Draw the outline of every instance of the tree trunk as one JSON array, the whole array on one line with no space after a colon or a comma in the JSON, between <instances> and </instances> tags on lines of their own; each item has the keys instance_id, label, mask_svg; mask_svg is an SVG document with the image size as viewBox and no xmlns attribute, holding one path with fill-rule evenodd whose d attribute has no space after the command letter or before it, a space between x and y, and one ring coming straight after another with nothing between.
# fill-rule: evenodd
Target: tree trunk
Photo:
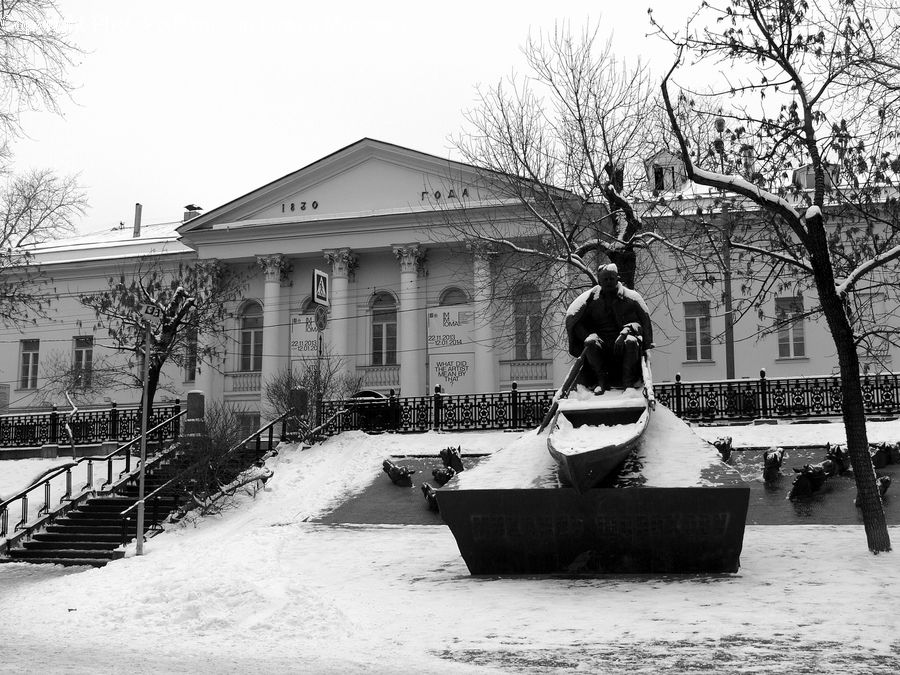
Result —
<instances>
[{"instance_id":1,"label":"tree trunk","mask_svg":"<svg viewBox=\"0 0 900 675\"><path fill-rule=\"evenodd\" d=\"M841 300L836 289L823 229L818 222L821 229L811 226L811 261L821 306L836 348L840 367L842 402L842 415L846 430L847 444L858 492L858 503L861 508L869 550L876 553L890 551L891 545L882 503L878 492L874 468L870 457L858 356L852 330Z\"/></svg>"},{"instance_id":2,"label":"tree trunk","mask_svg":"<svg viewBox=\"0 0 900 675\"><path fill-rule=\"evenodd\" d=\"M626 245L620 250L609 251L606 256L617 266L619 278L622 284L631 289L635 289L636 265L636 252L632 246Z\"/></svg>"}]
</instances>

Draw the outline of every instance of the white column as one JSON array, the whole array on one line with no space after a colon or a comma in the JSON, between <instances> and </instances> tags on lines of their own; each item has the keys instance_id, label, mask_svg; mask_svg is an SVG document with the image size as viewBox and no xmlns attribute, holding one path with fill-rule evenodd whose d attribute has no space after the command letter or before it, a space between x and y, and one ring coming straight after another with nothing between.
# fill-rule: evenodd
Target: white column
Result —
<instances>
[{"instance_id":1,"label":"white column","mask_svg":"<svg viewBox=\"0 0 900 675\"><path fill-rule=\"evenodd\" d=\"M323 250L324 257L331 265L331 293L329 311L329 335L332 354L341 358L340 369L346 371L355 369L355 358L349 356L352 351L349 345L349 340L351 332L349 300L349 282L354 273L357 266L357 258L349 248Z\"/></svg>"},{"instance_id":2,"label":"white column","mask_svg":"<svg viewBox=\"0 0 900 675\"><path fill-rule=\"evenodd\" d=\"M475 387L476 393L486 393L498 391L497 365L495 361L493 350L494 341L490 310L491 298L491 275L489 254L475 250L473 259L474 319L473 337L474 343Z\"/></svg>"},{"instance_id":3,"label":"white column","mask_svg":"<svg viewBox=\"0 0 900 675\"><path fill-rule=\"evenodd\" d=\"M224 374L225 370L224 353L225 342L219 344L214 339L206 338L201 333L198 337L198 353L197 364L199 372L196 373L194 388L204 393L207 402L211 403L222 401L224 396ZM215 353L205 357L201 358L206 345L212 346Z\"/></svg>"},{"instance_id":4,"label":"white column","mask_svg":"<svg viewBox=\"0 0 900 675\"><path fill-rule=\"evenodd\" d=\"M282 366L286 365L288 356L284 336L288 334L289 328L285 319L286 311L282 304L282 277L287 268L285 258L280 254L257 257L258 263L264 272L265 278L263 302L263 351L261 377L261 401L264 401L266 385ZM263 419L265 415L263 410L265 406L261 404L261 422L265 423L271 420Z\"/></svg>"},{"instance_id":5,"label":"white column","mask_svg":"<svg viewBox=\"0 0 900 675\"><path fill-rule=\"evenodd\" d=\"M423 305L419 301L418 279L422 266L424 251L419 245L415 244L393 245L393 251L400 264L400 287L399 291L400 305L398 309L398 362L400 366L400 393L404 396L419 396L425 394L425 362L424 333L418 328L422 322Z\"/></svg>"}]
</instances>

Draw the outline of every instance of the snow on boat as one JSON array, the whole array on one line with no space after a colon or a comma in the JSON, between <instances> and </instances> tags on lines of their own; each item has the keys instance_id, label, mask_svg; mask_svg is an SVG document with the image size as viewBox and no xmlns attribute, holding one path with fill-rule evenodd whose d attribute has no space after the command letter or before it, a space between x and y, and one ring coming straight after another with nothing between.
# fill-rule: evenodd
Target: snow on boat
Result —
<instances>
[{"instance_id":1,"label":"snow on boat","mask_svg":"<svg viewBox=\"0 0 900 675\"><path fill-rule=\"evenodd\" d=\"M547 441L549 451L559 465L561 477L579 492L595 487L624 461L646 430L652 405L641 389L610 390L602 395L595 395L580 387L566 398L559 401L558 409L549 426L550 430Z\"/></svg>"}]
</instances>

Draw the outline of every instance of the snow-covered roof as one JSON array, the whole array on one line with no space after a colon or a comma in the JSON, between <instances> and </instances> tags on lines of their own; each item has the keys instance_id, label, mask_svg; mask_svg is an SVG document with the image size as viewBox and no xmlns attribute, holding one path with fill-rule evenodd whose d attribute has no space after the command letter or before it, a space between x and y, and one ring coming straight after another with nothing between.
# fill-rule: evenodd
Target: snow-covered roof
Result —
<instances>
[{"instance_id":1,"label":"snow-covered roof","mask_svg":"<svg viewBox=\"0 0 900 675\"><path fill-rule=\"evenodd\" d=\"M179 221L163 223L142 225L139 237L133 237L133 227L122 227L79 234L63 239L57 239L28 247L33 254L39 264L58 264L141 257L151 254L182 254L191 253L192 249L182 244L176 228L183 223Z\"/></svg>"}]
</instances>

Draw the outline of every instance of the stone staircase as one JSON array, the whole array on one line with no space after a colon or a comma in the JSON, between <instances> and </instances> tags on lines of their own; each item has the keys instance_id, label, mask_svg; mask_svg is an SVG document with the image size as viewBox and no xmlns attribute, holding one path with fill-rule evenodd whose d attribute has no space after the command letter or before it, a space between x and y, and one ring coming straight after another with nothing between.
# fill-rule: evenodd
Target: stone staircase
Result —
<instances>
[{"instance_id":1,"label":"stone staircase","mask_svg":"<svg viewBox=\"0 0 900 675\"><path fill-rule=\"evenodd\" d=\"M92 496L54 520L41 531L34 534L20 546L9 550L7 562L24 562L50 564L103 566L110 561L124 556L123 537L128 541L134 539L136 530L134 511L129 522L125 523L121 513L137 502L137 481L127 483L121 494ZM176 505L174 496L161 497L158 503L145 504L145 531L165 518ZM145 479L145 495L150 493L168 479L168 471L162 471Z\"/></svg>"},{"instance_id":2,"label":"stone staircase","mask_svg":"<svg viewBox=\"0 0 900 675\"><path fill-rule=\"evenodd\" d=\"M126 523L121 513L138 502L138 481L135 477L118 488L115 493L92 495L70 509L30 536L18 546L9 549L7 558L0 558L0 562L21 562L102 567L112 560L124 557L123 541L132 541L136 535L136 510L132 510ZM149 468L145 478L145 495L148 495L185 469L191 460L182 456ZM164 493L145 504L145 532L165 519L178 505L178 496L175 490L170 494L167 488ZM228 457L224 465L229 473L235 475L253 463L262 454L247 447Z\"/></svg>"}]
</instances>

